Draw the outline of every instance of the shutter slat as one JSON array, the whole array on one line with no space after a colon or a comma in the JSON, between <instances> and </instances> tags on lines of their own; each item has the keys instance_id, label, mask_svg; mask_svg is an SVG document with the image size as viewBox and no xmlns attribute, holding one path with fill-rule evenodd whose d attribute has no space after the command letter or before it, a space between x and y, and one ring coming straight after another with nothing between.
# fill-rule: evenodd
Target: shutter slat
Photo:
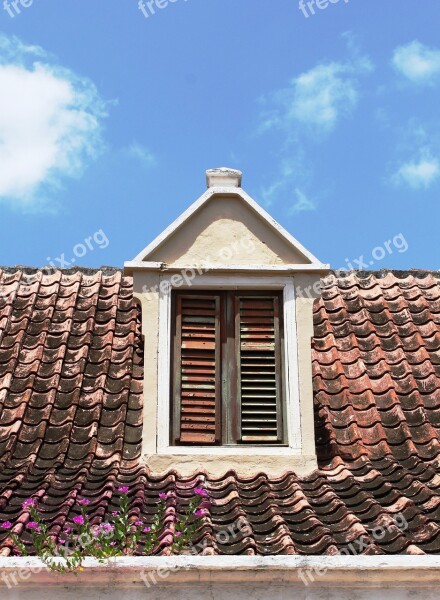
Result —
<instances>
[{"instance_id":1,"label":"shutter slat","mask_svg":"<svg viewBox=\"0 0 440 600\"><path fill-rule=\"evenodd\" d=\"M282 416L279 379L280 365L280 345L278 305L278 296L264 298L239 296L236 301L239 360L240 417L241 435L241 442L282 442Z\"/></svg>"},{"instance_id":2,"label":"shutter slat","mask_svg":"<svg viewBox=\"0 0 440 600\"><path fill-rule=\"evenodd\" d=\"M220 434L220 323L219 319L220 305L220 297L216 295L193 296L185 294L176 294L176 328L175 351L176 356L174 392L175 414L175 443L211 445L219 442Z\"/></svg>"}]
</instances>

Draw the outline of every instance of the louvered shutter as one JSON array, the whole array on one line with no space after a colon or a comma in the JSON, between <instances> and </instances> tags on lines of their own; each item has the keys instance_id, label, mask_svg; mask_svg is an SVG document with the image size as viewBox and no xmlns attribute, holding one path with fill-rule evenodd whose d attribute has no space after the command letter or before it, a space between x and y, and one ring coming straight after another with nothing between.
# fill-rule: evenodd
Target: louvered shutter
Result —
<instances>
[{"instance_id":1,"label":"louvered shutter","mask_svg":"<svg viewBox=\"0 0 440 600\"><path fill-rule=\"evenodd\" d=\"M221 435L220 404L221 385L220 362L220 310L221 304L219 295L199 295L177 294L176 299L176 324L174 354L175 358L174 389L174 433L175 443L208 445L218 443Z\"/></svg>"},{"instance_id":2,"label":"louvered shutter","mask_svg":"<svg viewBox=\"0 0 440 600\"><path fill-rule=\"evenodd\" d=\"M239 366L239 416L238 420L241 431L240 442L282 442L283 433L281 393L281 357L279 311L279 296L236 296L236 344Z\"/></svg>"}]
</instances>

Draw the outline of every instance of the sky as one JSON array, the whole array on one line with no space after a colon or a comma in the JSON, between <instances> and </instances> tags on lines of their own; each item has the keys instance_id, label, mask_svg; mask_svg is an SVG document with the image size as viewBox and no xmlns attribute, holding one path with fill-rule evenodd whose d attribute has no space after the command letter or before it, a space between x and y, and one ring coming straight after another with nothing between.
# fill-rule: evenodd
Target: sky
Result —
<instances>
[{"instance_id":1,"label":"sky","mask_svg":"<svg viewBox=\"0 0 440 600\"><path fill-rule=\"evenodd\" d=\"M224 166L243 170L243 188L310 251L333 268L396 269L440 269L438 231L440 220L440 2L431 0L309 0L173 0L86 0L16 0L0 1L0 265L120 267L139 252L205 191L205 169Z\"/></svg>"}]
</instances>

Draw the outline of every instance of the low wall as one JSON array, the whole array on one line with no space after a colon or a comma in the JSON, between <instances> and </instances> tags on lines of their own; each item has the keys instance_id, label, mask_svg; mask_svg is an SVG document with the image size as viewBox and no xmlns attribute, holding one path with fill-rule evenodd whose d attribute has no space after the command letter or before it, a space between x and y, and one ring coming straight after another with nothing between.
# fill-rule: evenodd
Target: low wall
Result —
<instances>
[{"instance_id":1,"label":"low wall","mask_svg":"<svg viewBox=\"0 0 440 600\"><path fill-rule=\"evenodd\" d=\"M431 556L317 557L283 556L271 557L203 557L181 556L177 557L135 558L119 558L103 564L88 558L84 564L84 570L76 576L72 574L60 575L49 572L37 558L0 558L0 600L6 600L105 600L134 600L149 597L159 600L287 600L408 600L417 594L417 600L437 600L439 596L440 578L440 557Z\"/></svg>"}]
</instances>

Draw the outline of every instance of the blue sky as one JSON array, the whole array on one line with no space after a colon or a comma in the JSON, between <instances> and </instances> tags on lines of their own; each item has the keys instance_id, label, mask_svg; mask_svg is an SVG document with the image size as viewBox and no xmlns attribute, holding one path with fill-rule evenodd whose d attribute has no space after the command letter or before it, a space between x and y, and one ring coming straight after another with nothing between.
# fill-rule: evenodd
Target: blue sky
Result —
<instances>
[{"instance_id":1,"label":"blue sky","mask_svg":"<svg viewBox=\"0 0 440 600\"><path fill-rule=\"evenodd\" d=\"M72 257L78 266L122 265L144 247L205 190L204 170L225 165L244 171L243 187L313 253L336 269L350 265L375 268L440 268L440 251L437 244L440 215L440 45L438 0L386 0L318 0L301 10L297 0L159 0L153 15L145 5L143 14L135 0L24 0L19 11L0 2L0 264L42 266L51 261L68 267Z\"/></svg>"}]
</instances>

